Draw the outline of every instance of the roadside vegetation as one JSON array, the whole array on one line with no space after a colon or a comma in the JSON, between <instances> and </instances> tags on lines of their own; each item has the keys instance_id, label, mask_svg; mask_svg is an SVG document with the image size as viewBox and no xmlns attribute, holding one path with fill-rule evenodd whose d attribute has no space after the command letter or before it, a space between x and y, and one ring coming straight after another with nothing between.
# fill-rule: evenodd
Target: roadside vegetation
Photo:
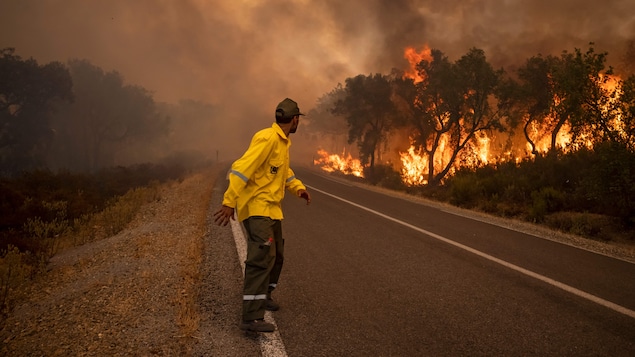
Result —
<instances>
[{"instance_id":1,"label":"roadside vegetation","mask_svg":"<svg viewBox=\"0 0 635 357\"><path fill-rule=\"evenodd\" d=\"M387 165L376 165L373 174L367 167L362 178L337 172L333 173L348 179L451 204L458 207L475 210L502 217L511 218L543 225L556 230L594 240L624 244L635 247L635 153L622 145L614 143L607 143L591 148L568 153L556 152L545 153L518 163L508 162L471 168L464 167L438 185L409 186L403 183L400 173Z\"/></svg>"},{"instance_id":2,"label":"roadside vegetation","mask_svg":"<svg viewBox=\"0 0 635 357\"><path fill-rule=\"evenodd\" d=\"M609 65L608 53L596 51L592 42L587 50L563 51L559 56L539 54L513 66L511 70L496 68L489 62L484 51L474 47L456 61L451 61L441 50L425 48L411 58L411 71L394 70L389 74L360 75L349 78L319 99L316 108L309 113L309 125L314 131L321 133L319 159L313 162L327 171L337 171L353 179L450 203L457 206L524 220L596 240L635 244L635 74L632 65L635 54L635 46L630 42L623 58ZM340 157L336 152L347 152L349 157Z\"/></svg>"},{"instance_id":3,"label":"roadside vegetation","mask_svg":"<svg viewBox=\"0 0 635 357\"><path fill-rule=\"evenodd\" d=\"M209 140L218 124L217 108L209 104L190 100L183 100L176 104L156 102L151 91L137 85L127 83L120 73L103 69L84 59L70 59L66 62L38 63L34 58L21 58L13 48L1 48L0 56L0 320L9 310L17 290L43 272L50 258L63 249L117 234L134 218L137 211L144 203L160 199L158 184L170 180L181 179L188 168L200 168L208 164L209 143L223 140Z\"/></svg>"},{"instance_id":4,"label":"roadside vegetation","mask_svg":"<svg viewBox=\"0 0 635 357\"><path fill-rule=\"evenodd\" d=\"M181 166L147 165L103 169L96 174L88 174L64 172L56 173L46 170L31 171L11 178L0 179L0 292L0 316L4 316L11 308L15 292L45 271L49 259L59 251L117 234L132 220L143 204L161 199L159 192L159 184L171 180L181 180L186 172Z\"/></svg>"}]
</instances>

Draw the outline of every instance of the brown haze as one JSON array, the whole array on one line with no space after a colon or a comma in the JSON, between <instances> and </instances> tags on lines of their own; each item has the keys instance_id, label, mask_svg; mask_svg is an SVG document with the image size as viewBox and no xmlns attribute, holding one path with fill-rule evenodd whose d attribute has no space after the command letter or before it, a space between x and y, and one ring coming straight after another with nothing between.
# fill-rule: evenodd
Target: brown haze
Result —
<instances>
[{"instance_id":1,"label":"brown haze","mask_svg":"<svg viewBox=\"0 0 635 357\"><path fill-rule=\"evenodd\" d=\"M609 51L609 62L619 60L628 42L635 39L635 1L513 0L349 0L270 0L1 0L0 5L0 48L15 47L17 55L26 58L32 57L40 63L84 58L107 71L119 71L128 83L140 85L153 92L156 101L176 103L181 99L192 99L211 103L221 109L224 124L209 134L210 142L202 143L202 148L221 151L221 158L229 159L243 151L254 130L271 124L276 103L287 96L298 101L302 110L308 111L319 97L350 76L379 72L387 73L393 68L405 69L409 63L402 57L405 46L428 46L443 50L453 61L473 47L482 48L493 64L508 69L539 53L559 55L563 50L586 49L592 41L598 51ZM300 149L303 140L299 137L294 143L294 150Z\"/></svg>"}]
</instances>

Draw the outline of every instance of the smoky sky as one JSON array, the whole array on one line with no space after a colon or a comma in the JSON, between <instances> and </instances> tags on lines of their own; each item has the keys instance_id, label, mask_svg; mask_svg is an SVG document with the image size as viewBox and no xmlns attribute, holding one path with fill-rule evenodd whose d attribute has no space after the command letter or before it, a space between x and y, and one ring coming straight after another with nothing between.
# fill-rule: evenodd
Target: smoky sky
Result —
<instances>
[{"instance_id":1,"label":"smoky sky","mask_svg":"<svg viewBox=\"0 0 635 357\"><path fill-rule=\"evenodd\" d=\"M406 46L438 48L454 61L474 47L483 49L489 60L497 66L512 67L537 54L559 54L564 50L585 49L593 41L597 50L609 52L609 61L618 61L629 41L635 39L635 1L511 0L348 0L269 0L3 0L0 4L0 48L13 47L22 58L32 57L41 63L74 59L86 59L107 71L119 71L127 83L140 85L151 91L157 101L176 102L182 99L194 99L211 103L221 108L229 137L242 138L247 133L272 122L275 105L286 96L296 100L303 111L308 111L319 97L349 77L360 74L389 73L392 68L406 69L407 63L402 56Z\"/></svg>"}]
</instances>

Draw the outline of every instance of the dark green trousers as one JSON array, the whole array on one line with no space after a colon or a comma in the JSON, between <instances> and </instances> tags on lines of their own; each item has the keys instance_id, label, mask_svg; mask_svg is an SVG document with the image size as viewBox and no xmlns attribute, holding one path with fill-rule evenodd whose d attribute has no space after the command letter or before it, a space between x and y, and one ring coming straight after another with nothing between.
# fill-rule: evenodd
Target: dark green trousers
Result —
<instances>
[{"instance_id":1,"label":"dark green trousers","mask_svg":"<svg viewBox=\"0 0 635 357\"><path fill-rule=\"evenodd\" d=\"M264 318L267 294L276 288L283 264L284 258L284 241L282 237L282 229L281 220L274 220L268 217L254 216L242 221L247 234L247 257L245 263L245 272L243 296L243 321L251 320Z\"/></svg>"}]
</instances>

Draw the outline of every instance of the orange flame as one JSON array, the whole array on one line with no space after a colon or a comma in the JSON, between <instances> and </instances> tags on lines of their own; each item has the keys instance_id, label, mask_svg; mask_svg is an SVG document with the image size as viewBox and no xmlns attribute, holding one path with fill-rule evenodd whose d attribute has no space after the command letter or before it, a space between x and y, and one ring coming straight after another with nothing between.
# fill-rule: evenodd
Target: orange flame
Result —
<instances>
[{"instance_id":1,"label":"orange flame","mask_svg":"<svg viewBox=\"0 0 635 357\"><path fill-rule=\"evenodd\" d=\"M343 152L342 156L335 154L330 154L321 148L317 153L320 157L314 160L314 165L320 166L323 171L330 172L338 171L348 175L353 175L357 177L363 177L363 171L364 167L358 159L353 159L350 153Z\"/></svg>"},{"instance_id":2,"label":"orange flame","mask_svg":"<svg viewBox=\"0 0 635 357\"><path fill-rule=\"evenodd\" d=\"M399 153L402 166L401 171L402 180L406 185L413 186L425 185L428 183L429 159L428 155L421 149L411 145L406 152ZM461 166L476 167L491 162L490 153L490 147L491 139L483 132L475 136L476 141L467 145L461 159L454 162L450 171L450 174ZM451 158L452 150L448 145L448 136L442 135L435 155L434 168L435 172L441 171Z\"/></svg>"},{"instance_id":3,"label":"orange flame","mask_svg":"<svg viewBox=\"0 0 635 357\"><path fill-rule=\"evenodd\" d=\"M449 177L461 167L472 167L508 161L520 162L523 158L531 156L530 147L528 142L526 153L524 144L510 148L500 143L501 138L494 136L490 137L484 132L480 132L475 136L474 140L467 145L453 164L448 174ZM420 186L428 184L430 158L423 148L411 145L405 152L398 152L401 163L400 171L403 183L410 186ZM353 159L350 153L344 152L340 155L331 154L321 149L317 152L320 157L314 160L314 165L321 166L322 170L329 172L337 172L363 177L364 167L358 159ZM536 146L537 151L544 153L551 149L551 131L554 127L556 118L554 114L550 114L541 121L531 123L529 135ZM425 80L425 74L417 70L417 65L423 60L432 61L431 50L427 45L420 50L410 46L404 50L404 58L408 60L410 68L405 71L404 78L411 78L416 83ZM436 173L443 169L452 158L452 149L448 142L448 137L442 134L434 158L433 169ZM613 110L609 107L620 94L620 79L616 76L605 77L600 75L601 85L606 94L610 99L603 111ZM571 150L575 149L570 146L572 138L570 125L565 124L560 130L556 138L556 146L564 150ZM620 113L611 121L612 127L619 131L623 126ZM563 100L556 96L554 102L556 106ZM586 141L586 145L593 145L590 137ZM503 152L503 148L508 151Z\"/></svg>"},{"instance_id":4,"label":"orange flame","mask_svg":"<svg viewBox=\"0 0 635 357\"><path fill-rule=\"evenodd\" d=\"M417 69L417 64L423 60L432 61L431 50L428 45L424 45L424 46L419 52L413 47L407 47L404 51L404 58L408 60L410 67L409 69L405 71L404 77L413 79L416 84L424 80L425 78Z\"/></svg>"},{"instance_id":5,"label":"orange flame","mask_svg":"<svg viewBox=\"0 0 635 357\"><path fill-rule=\"evenodd\" d=\"M615 75L604 75L600 75L601 86L604 91L606 91L606 95L608 96L608 101L602 110L606 112L609 111L611 106L618 102L620 97L622 93L621 78ZM625 124L622 117L623 113L619 111L609 124L623 139L626 135L625 128ZM606 76L606 80L603 79Z\"/></svg>"},{"instance_id":6,"label":"orange flame","mask_svg":"<svg viewBox=\"0 0 635 357\"><path fill-rule=\"evenodd\" d=\"M417 186L426 185L428 182L427 178L428 166L428 157L421 153L422 150L417 150L412 144L406 152L401 152L400 155L402 166L401 172L402 180L406 185L413 186Z\"/></svg>"}]
</instances>

